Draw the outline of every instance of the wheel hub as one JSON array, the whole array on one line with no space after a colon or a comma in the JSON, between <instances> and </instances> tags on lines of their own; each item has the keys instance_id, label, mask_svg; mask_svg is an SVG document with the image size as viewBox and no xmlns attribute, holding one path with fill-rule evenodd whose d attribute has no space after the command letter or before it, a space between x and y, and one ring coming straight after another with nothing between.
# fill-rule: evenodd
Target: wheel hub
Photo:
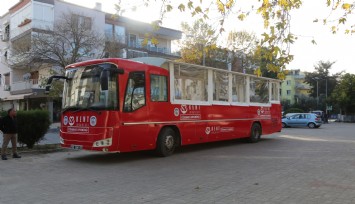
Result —
<instances>
[{"instance_id":1,"label":"wheel hub","mask_svg":"<svg viewBox=\"0 0 355 204\"><path fill-rule=\"evenodd\" d=\"M165 145L167 149L172 149L174 144L174 140L173 136L169 135L171 136L167 136L165 141Z\"/></svg>"}]
</instances>

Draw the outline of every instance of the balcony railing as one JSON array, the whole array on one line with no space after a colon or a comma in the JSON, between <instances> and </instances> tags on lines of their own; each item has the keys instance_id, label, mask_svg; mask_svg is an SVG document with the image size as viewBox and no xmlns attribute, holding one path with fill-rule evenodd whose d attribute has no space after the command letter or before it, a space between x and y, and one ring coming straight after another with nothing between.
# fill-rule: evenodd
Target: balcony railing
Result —
<instances>
[{"instance_id":1,"label":"balcony railing","mask_svg":"<svg viewBox=\"0 0 355 204\"><path fill-rule=\"evenodd\" d=\"M38 79L28 79L30 80L22 81L14 82L11 86L11 91L16 91L29 89L36 88L40 88L38 83L39 83Z\"/></svg>"}]
</instances>

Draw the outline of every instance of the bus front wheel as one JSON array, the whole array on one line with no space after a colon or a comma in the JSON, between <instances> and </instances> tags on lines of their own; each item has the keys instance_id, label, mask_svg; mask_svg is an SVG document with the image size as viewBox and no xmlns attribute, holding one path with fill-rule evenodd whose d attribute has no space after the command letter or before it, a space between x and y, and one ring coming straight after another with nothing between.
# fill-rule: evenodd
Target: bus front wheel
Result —
<instances>
[{"instance_id":1,"label":"bus front wheel","mask_svg":"<svg viewBox=\"0 0 355 204\"><path fill-rule=\"evenodd\" d=\"M253 143L254 143L258 142L261 136L261 131L262 133L261 127L259 123L254 123L251 128L250 137L248 138L248 142Z\"/></svg>"},{"instance_id":2,"label":"bus front wheel","mask_svg":"<svg viewBox=\"0 0 355 204\"><path fill-rule=\"evenodd\" d=\"M165 157L172 155L175 149L176 145L176 134L174 130L170 128L164 128L159 134L157 141L156 152L158 156Z\"/></svg>"}]
</instances>

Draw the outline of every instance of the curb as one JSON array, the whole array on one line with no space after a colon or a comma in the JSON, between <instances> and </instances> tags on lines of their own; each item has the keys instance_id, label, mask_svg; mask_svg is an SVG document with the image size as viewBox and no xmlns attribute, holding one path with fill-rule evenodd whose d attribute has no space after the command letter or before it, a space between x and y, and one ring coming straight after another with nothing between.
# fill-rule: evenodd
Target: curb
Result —
<instances>
[{"instance_id":1,"label":"curb","mask_svg":"<svg viewBox=\"0 0 355 204\"><path fill-rule=\"evenodd\" d=\"M61 148L60 144L46 144L42 145L36 145L31 149L30 149L26 147L17 147L17 149L20 154L37 153L50 153L62 151L66 151L65 150L64 148ZM10 151L11 153L11 148L7 148L8 153Z\"/></svg>"}]
</instances>

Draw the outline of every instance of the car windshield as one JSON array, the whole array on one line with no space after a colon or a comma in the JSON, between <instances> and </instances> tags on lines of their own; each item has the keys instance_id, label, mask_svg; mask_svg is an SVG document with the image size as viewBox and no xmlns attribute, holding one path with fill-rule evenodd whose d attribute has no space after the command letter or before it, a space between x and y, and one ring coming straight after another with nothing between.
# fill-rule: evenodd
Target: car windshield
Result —
<instances>
[{"instance_id":1,"label":"car windshield","mask_svg":"<svg viewBox=\"0 0 355 204\"><path fill-rule=\"evenodd\" d=\"M82 67L78 67L66 70L66 75L69 79L65 83L63 98L63 110L71 110L75 111L84 110L114 110L118 108L117 91L118 89L117 84L117 74L113 74L109 71L105 71L114 66L114 65L106 63L100 64ZM118 68L115 66L116 70Z\"/></svg>"}]
</instances>

